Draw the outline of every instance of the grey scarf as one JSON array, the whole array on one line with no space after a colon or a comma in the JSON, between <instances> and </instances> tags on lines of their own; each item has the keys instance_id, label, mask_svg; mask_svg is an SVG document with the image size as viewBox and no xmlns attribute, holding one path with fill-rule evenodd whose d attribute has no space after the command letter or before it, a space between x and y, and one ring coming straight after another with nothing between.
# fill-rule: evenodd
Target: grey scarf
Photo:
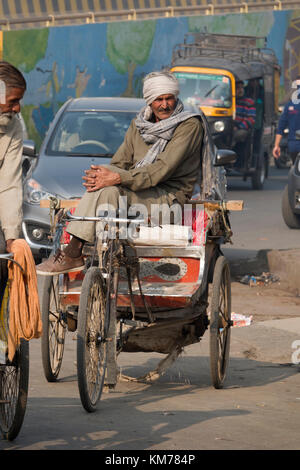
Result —
<instances>
[{"instance_id":1,"label":"grey scarf","mask_svg":"<svg viewBox=\"0 0 300 470\"><path fill-rule=\"evenodd\" d=\"M144 107L138 115L135 121L136 126L143 140L148 144L153 144L143 159L138 162L135 166L135 168L141 167L153 163L157 157L165 148L167 144L171 139L178 124L194 116L199 115L196 113L192 113L187 111L183 111L184 107L182 102L178 99L177 105L172 115L168 118L155 123L148 121L145 117L145 112L148 106Z\"/></svg>"}]
</instances>

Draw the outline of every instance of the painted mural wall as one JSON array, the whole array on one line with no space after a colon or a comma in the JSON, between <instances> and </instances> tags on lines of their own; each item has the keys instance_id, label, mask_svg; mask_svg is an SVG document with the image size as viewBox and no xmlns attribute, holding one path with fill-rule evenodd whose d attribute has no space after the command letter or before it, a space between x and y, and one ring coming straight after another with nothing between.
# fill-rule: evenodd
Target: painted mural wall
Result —
<instances>
[{"instance_id":1,"label":"painted mural wall","mask_svg":"<svg viewBox=\"0 0 300 470\"><path fill-rule=\"evenodd\" d=\"M5 32L3 58L21 69L28 83L28 88L23 103L22 112L28 128L30 138L34 139L39 146L57 110L68 98L84 96L141 96L143 75L171 64L172 46L183 41L184 33L202 31L206 28L208 32L264 36L268 38L268 46L274 49L282 68L281 87L282 100L286 96L291 82L300 72L300 10L284 11L214 16L200 16L151 20L97 24Z\"/></svg>"}]
</instances>

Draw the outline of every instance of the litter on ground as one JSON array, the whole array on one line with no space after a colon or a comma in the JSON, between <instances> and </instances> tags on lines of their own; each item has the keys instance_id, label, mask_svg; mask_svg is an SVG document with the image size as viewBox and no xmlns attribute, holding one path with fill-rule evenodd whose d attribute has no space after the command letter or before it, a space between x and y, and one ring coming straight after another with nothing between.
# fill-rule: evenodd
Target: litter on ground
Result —
<instances>
[{"instance_id":1,"label":"litter on ground","mask_svg":"<svg viewBox=\"0 0 300 470\"><path fill-rule=\"evenodd\" d=\"M241 327L248 326L252 323L253 315L248 316L240 314L233 312L231 312L231 315L232 327ZM210 312L208 312L208 317L210 320Z\"/></svg>"},{"instance_id":2,"label":"litter on ground","mask_svg":"<svg viewBox=\"0 0 300 470\"><path fill-rule=\"evenodd\" d=\"M239 281L240 282L244 284L251 286L249 287L258 286L265 286L272 283L279 282L280 278L278 276L268 272L264 272L259 276L249 275L245 275L240 278Z\"/></svg>"},{"instance_id":3,"label":"litter on ground","mask_svg":"<svg viewBox=\"0 0 300 470\"><path fill-rule=\"evenodd\" d=\"M247 316L233 312L231 314L231 319L233 323L233 327L238 327L249 326L251 323L253 318L252 314L251 316Z\"/></svg>"}]
</instances>

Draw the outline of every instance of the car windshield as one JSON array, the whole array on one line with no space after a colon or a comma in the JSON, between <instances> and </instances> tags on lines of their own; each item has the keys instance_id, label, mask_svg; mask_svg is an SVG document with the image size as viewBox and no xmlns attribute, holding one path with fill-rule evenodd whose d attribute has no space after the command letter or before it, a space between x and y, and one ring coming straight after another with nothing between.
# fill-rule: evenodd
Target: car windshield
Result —
<instances>
[{"instance_id":1,"label":"car windshield","mask_svg":"<svg viewBox=\"0 0 300 470\"><path fill-rule=\"evenodd\" d=\"M184 104L203 106L209 106L219 108L231 108L231 82L229 77L223 75L200 73L173 72L178 79L180 86L180 98Z\"/></svg>"},{"instance_id":2,"label":"car windshield","mask_svg":"<svg viewBox=\"0 0 300 470\"><path fill-rule=\"evenodd\" d=\"M109 111L70 111L63 114L54 130L46 150L46 154L55 156L76 155L88 155L109 156L113 155L122 143L126 132L132 120L137 114L137 112Z\"/></svg>"}]
</instances>

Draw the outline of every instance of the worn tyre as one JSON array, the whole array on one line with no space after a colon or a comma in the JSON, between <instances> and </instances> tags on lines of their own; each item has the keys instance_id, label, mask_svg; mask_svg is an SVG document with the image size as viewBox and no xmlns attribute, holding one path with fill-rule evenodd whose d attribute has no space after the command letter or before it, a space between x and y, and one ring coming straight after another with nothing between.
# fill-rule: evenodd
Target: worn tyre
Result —
<instances>
[{"instance_id":1,"label":"worn tyre","mask_svg":"<svg viewBox=\"0 0 300 470\"><path fill-rule=\"evenodd\" d=\"M41 341L42 362L45 376L48 382L53 382L57 381L61 369L64 351L65 339L67 327L60 305L58 292L59 280L59 276L38 276L38 284L43 330Z\"/></svg>"},{"instance_id":2,"label":"worn tyre","mask_svg":"<svg viewBox=\"0 0 300 470\"><path fill-rule=\"evenodd\" d=\"M78 384L81 401L83 406L86 411L91 412L95 411L102 392L106 369L107 356L106 327L107 323L106 304L106 287L100 269L96 267L90 267L85 276L82 285L78 315L77 356L77 368Z\"/></svg>"},{"instance_id":3,"label":"worn tyre","mask_svg":"<svg viewBox=\"0 0 300 470\"><path fill-rule=\"evenodd\" d=\"M282 156L281 154L279 158L274 158L274 162L277 169L285 169L289 167L290 165L289 166L290 159L288 155L284 154Z\"/></svg>"},{"instance_id":4,"label":"worn tyre","mask_svg":"<svg viewBox=\"0 0 300 470\"><path fill-rule=\"evenodd\" d=\"M3 438L10 441L15 439L19 433L22 426L25 414L28 394L29 372L29 345L28 341L21 339L20 345L11 364L0 365L0 429Z\"/></svg>"},{"instance_id":5,"label":"worn tyre","mask_svg":"<svg viewBox=\"0 0 300 470\"><path fill-rule=\"evenodd\" d=\"M258 165L255 171L251 176L251 179L252 189L257 190L262 190L264 185L265 180L267 171L265 158L264 157L263 149L261 148L259 160Z\"/></svg>"},{"instance_id":6,"label":"worn tyre","mask_svg":"<svg viewBox=\"0 0 300 470\"><path fill-rule=\"evenodd\" d=\"M231 317L231 287L229 263L224 256L220 256L217 260L215 266L213 278L210 309L210 359L211 377L214 387L218 389L222 388L225 377L229 359L230 341Z\"/></svg>"},{"instance_id":7,"label":"worn tyre","mask_svg":"<svg viewBox=\"0 0 300 470\"><path fill-rule=\"evenodd\" d=\"M283 192L281 210L282 208L282 214L284 221L289 228L294 229L299 229L300 227L300 215L294 213L290 205L288 191L288 185L286 185Z\"/></svg>"}]
</instances>

